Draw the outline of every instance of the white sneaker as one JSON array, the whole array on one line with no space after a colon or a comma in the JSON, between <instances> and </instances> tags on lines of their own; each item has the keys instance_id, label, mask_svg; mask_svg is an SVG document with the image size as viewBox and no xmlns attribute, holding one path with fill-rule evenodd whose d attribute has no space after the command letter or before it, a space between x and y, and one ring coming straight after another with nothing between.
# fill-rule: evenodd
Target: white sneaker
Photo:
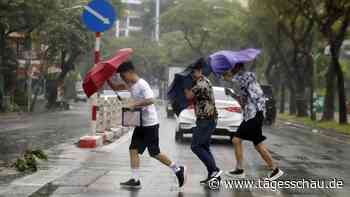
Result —
<instances>
[{"instance_id":1,"label":"white sneaker","mask_svg":"<svg viewBox=\"0 0 350 197\"><path fill-rule=\"evenodd\" d=\"M212 172L214 173L209 177L212 178L216 178L220 177L223 173L223 172L224 171L220 170L216 172Z\"/></svg>"},{"instance_id":2,"label":"white sneaker","mask_svg":"<svg viewBox=\"0 0 350 197\"><path fill-rule=\"evenodd\" d=\"M265 180L273 181L281 177L284 173L283 171L278 168L274 169L276 170L273 170Z\"/></svg>"}]
</instances>

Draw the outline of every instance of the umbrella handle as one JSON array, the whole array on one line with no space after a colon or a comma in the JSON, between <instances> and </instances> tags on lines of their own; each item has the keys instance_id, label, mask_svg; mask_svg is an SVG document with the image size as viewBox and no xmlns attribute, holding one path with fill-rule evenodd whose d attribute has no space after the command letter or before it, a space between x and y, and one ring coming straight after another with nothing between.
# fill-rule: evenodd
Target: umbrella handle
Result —
<instances>
[{"instance_id":1,"label":"umbrella handle","mask_svg":"<svg viewBox=\"0 0 350 197\"><path fill-rule=\"evenodd\" d=\"M118 100L123 101L123 100L117 92L118 91L114 91L114 92L116 95L118 99Z\"/></svg>"}]
</instances>

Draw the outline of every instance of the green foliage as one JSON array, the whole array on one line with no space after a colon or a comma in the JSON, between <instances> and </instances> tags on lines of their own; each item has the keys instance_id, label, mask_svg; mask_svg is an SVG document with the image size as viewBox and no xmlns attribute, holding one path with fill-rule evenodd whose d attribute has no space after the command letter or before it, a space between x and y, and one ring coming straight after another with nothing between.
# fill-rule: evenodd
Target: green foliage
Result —
<instances>
[{"instance_id":1,"label":"green foliage","mask_svg":"<svg viewBox=\"0 0 350 197\"><path fill-rule=\"evenodd\" d=\"M5 81L5 94L10 94L10 88L14 82L15 76L14 72L16 69L18 64L16 54L14 47L10 45L11 43L8 37L14 32L19 32L28 35L45 22L46 19L53 7L57 6L56 1L54 0L1 0L0 3L0 68L0 72L4 73Z\"/></svg>"},{"instance_id":2,"label":"green foliage","mask_svg":"<svg viewBox=\"0 0 350 197\"><path fill-rule=\"evenodd\" d=\"M133 48L134 50L133 56L132 58L135 64L137 65L138 71L141 75L150 81L156 83L162 76L162 72L149 72L152 70L156 70L160 71L163 66L164 68L164 62L162 62L164 55L157 44L157 43L151 41L140 36L141 37L118 38L120 39L114 38L109 38L107 37L103 38L103 59L106 59L114 55L117 50L121 48Z\"/></svg>"},{"instance_id":3,"label":"green foliage","mask_svg":"<svg viewBox=\"0 0 350 197\"><path fill-rule=\"evenodd\" d=\"M0 11L1 9L0 18L0 29L4 31L7 35L12 32L30 32L42 24L50 13L57 5L57 0L17 0L13 1L9 0L2 0L0 3Z\"/></svg>"},{"instance_id":4,"label":"green foliage","mask_svg":"<svg viewBox=\"0 0 350 197\"><path fill-rule=\"evenodd\" d=\"M37 159L46 161L48 160L48 156L41 150L26 150L24 154L24 155L17 159L17 160L14 164L14 166L18 171L23 172L33 172L37 171Z\"/></svg>"},{"instance_id":5,"label":"green foliage","mask_svg":"<svg viewBox=\"0 0 350 197\"><path fill-rule=\"evenodd\" d=\"M60 7L55 10L55 13L50 14L46 22L38 31L41 39L41 43L47 46L47 49L45 53L47 60L52 64L62 64L67 66L69 70L73 69L74 61L78 56L89 51L92 47L91 45L93 42L93 33L88 32L82 24L80 18L82 10L78 8L76 9L71 8L72 4L67 7ZM70 63L69 58L74 60ZM65 65L68 61L70 65ZM67 60L65 62L62 58Z\"/></svg>"},{"instance_id":6,"label":"green foliage","mask_svg":"<svg viewBox=\"0 0 350 197\"><path fill-rule=\"evenodd\" d=\"M239 38L241 32L244 32L244 22L241 23L244 11L240 4L234 1L216 1L194 0L180 0L177 4L163 13L161 17L162 31L167 33L180 31L182 32L183 38L191 49L198 55L202 56L206 55L215 50L222 48L230 49L239 48L242 44Z\"/></svg>"}]
</instances>

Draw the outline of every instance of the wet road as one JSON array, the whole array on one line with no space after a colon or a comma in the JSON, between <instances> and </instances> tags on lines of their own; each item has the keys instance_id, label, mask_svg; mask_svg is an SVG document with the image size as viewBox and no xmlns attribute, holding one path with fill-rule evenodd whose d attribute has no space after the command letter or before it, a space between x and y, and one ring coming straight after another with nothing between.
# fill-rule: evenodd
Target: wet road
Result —
<instances>
[{"instance_id":1,"label":"wet road","mask_svg":"<svg viewBox=\"0 0 350 197\"><path fill-rule=\"evenodd\" d=\"M0 161L6 162L14 159L26 149L30 148L33 149L47 149L55 145L69 141L82 136L89 132L89 125L87 124L89 120L88 107L86 103L74 103L69 111L48 112L29 115L24 115L16 117L2 118L0 121Z\"/></svg>"},{"instance_id":2,"label":"wet road","mask_svg":"<svg viewBox=\"0 0 350 197\"><path fill-rule=\"evenodd\" d=\"M230 196L249 197L266 196L340 196L348 197L350 193L349 183L350 179L350 144L337 139L326 137L307 130L283 124L279 124L272 128L265 128L264 133L268 138L266 142L273 156L286 174L280 179L285 181L298 180L318 180L335 178L339 181L343 181L345 186L341 189L288 189L280 188L276 190L272 187L263 189L251 188L246 189L222 188L218 191L211 191L199 185L199 181L206 176L205 168L190 150L190 137L182 143L175 143L174 136L175 120L165 118L165 113L161 113L162 117L160 131L160 142L162 151L178 162L186 165L189 170L188 182L183 189L176 188L176 180L168 168L161 165L156 161L148 157L147 151L141 160L141 177L143 188L137 191L120 188L119 183L130 177L128 150L128 146L130 142L130 134L125 135L118 142L93 150L81 150L70 144L60 144L49 149L50 159L49 163L43 165L44 170L32 175L14 181L10 185L0 187L0 196L38 196L42 197L47 196L58 197L69 196L80 197L139 196L177 196L181 197L194 196ZM249 142L244 142L245 164L248 180L256 180L265 176L268 172L262 160ZM224 170L228 170L234 167L233 148L227 139L214 139L212 147L218 166Z\"/></svg>"}]
</instances>

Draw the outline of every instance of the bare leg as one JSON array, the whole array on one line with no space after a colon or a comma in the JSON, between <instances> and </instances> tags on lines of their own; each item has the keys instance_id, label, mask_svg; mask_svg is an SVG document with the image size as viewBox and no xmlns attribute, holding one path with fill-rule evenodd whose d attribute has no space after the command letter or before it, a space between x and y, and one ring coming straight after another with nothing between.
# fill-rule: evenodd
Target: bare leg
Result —
<instances>
[{"instance_id":1,"label":"bare leg","mask_svg":"<svg viewBox=\"0 0 350 197\"><path fill-rule=\"evenodd\" d=\"M156 159L165 165L169 167L171 167L169 166L173 163L172 162L165 154L161 153L152 157Z\"/></svg>"},{"instance_id":2,"label":"bare leg","mask_svg":"<svg viewBox=\"0 0 350 197\"><path fill-rule=\"evenodd\" d=\"M130 165L132 169L138 169L140 166L140 160L138 152L136 149L132 149L129 151L130 157Z\"/></svg>"},{"instance_id":3,"label":"bare leg","mask_svg":"<svg viewBox=\"0 0 350 197\"><path fill-rule=\"evenodd\" d=\"M232 140L232 141L234 148L235 155L237 164L236 163L236 168L239 169L243 169L243 149L242 145L241 140L240 138L234 137Z\"/></svg>"},{"instance_id":4,"label":"bare leg","mask_svg":"<svg viewBox=\"0 0 350 197\"><path fill-rule=\"evenodd\" d=\"M257 145L256 144L255 148L259 153L262 158L266 163L268 167L272 170L273 170L277 167L276 166L273 161L271 156L266 146L262 143L261 143Z\"/></svg>"}]
</instances>

